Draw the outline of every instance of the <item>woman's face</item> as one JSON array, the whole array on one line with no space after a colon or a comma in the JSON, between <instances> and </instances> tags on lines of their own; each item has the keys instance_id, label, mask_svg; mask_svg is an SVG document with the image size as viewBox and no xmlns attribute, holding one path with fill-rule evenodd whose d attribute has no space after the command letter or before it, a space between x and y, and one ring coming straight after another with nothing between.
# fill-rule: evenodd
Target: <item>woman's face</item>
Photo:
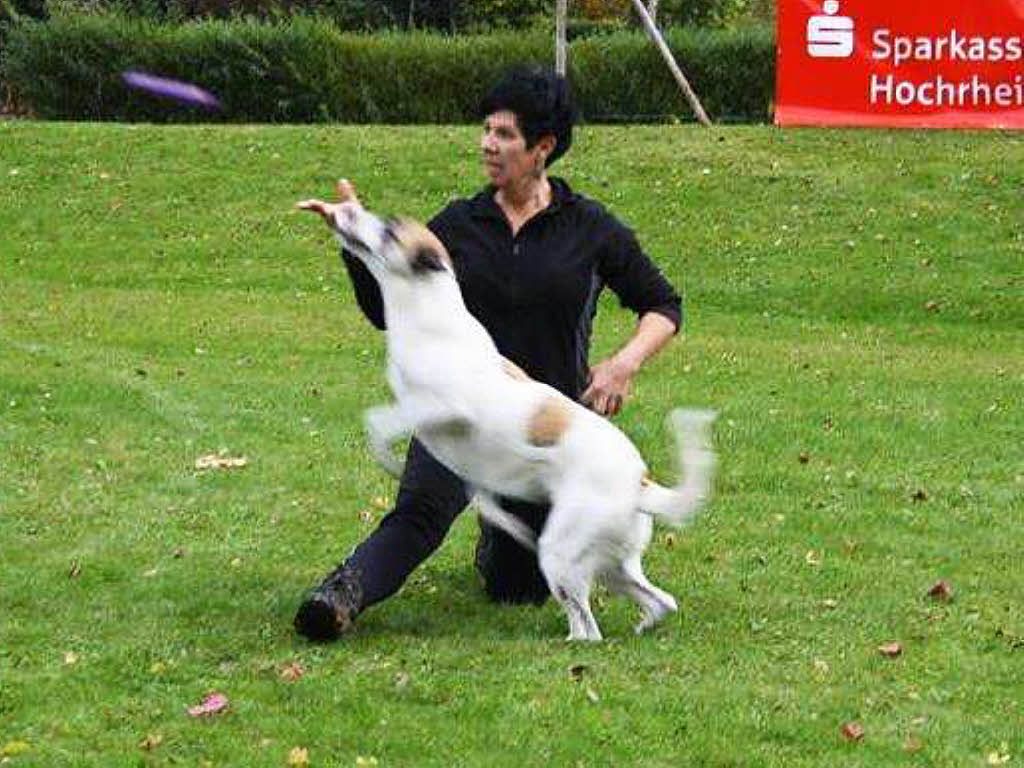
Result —
<instances>
[{"instance_id":1,"label":"woman's face","mask_svg":"<svg viewBox=\"0 0 1024 768\"><path fill-rule=\"evenodd\" d=\"M538 141L532 149L527 149L525 138L519 129L514 112L503 110L488 115L484 120L481 146L484 169L491 183L497 188L510 187L528 176L536 175L538 169L543 169L546 156L545 140Z\"/></svg>"}]
</instances>

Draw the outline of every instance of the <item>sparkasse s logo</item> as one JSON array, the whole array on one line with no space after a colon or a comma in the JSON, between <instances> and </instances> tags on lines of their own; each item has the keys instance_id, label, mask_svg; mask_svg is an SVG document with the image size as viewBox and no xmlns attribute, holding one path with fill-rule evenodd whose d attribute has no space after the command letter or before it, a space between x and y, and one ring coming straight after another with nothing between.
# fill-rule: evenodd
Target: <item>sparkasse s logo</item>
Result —
<instances>
[{"instance_id":1,"label":"sparkasse s logo","mask_svg":"<svg viewBox=\"0 0 1024 768\"><path fill-rule=\"evenodd\" d=\"M854 22L852 18L839 15L840 3L836 0L826 0L822 6L823 14L811 16L807 24L807 49L810 56L816 58L848 58L854 53Z\"/></svg>"}]
</instances>

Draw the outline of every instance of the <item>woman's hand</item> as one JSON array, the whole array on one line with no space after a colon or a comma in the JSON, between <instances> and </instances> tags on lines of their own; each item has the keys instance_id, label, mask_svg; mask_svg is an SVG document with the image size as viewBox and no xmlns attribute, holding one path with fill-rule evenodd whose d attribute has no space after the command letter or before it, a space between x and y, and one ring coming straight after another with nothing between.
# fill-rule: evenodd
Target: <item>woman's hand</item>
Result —
<instances>
[{"instance_id":1,"label":"woman's hand","mask_svg":"<svg viewBox=\"0 0 1024 768\"><path fill-rule=\"evenodd\" d=\"M616 356L599 363L590 369L589 385L581 397L581 402L600 415L610 416L618 415L630 393L632 379L636 373L636 368L624 362Z\"/></svg>"}]
</instances>

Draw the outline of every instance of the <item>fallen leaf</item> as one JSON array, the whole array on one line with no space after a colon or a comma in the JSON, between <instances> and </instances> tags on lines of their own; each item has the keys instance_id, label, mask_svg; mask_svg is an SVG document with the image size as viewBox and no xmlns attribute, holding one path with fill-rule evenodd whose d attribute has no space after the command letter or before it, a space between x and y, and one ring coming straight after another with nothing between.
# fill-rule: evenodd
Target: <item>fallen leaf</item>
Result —
<instances>
[{"instance_id":1,"label":"fallen leaf","mask_svg":"<svg viewBox=\"0 0 1024 768\"><path fill-rule=\"evenodd\" d=\"M902 746L903 751L910 753L915 753L920 751L923 747L923 743L916 736L910 735L903 741Z\"/></svg>"},{"instance_id":2,"label":"fallen leaf","mask_svg":"<svg viewBox=\"0 0 1024 768\"><path fill-rule=\"evenodd\" d=\"M929 300L931 301L926 302L925 307L926 311L935 312L939 310L941 306L940 302L933 300Z\"/></svg>"},{"instance_id":3,"label":"fallen leaf","mask_svg":"<svg viewBox=\"0 0 1024 768\"><path fill-rule=\"evenodd\" d=\"M363 767L375 766L378 765L378 759L373 756L357 756L356 761L356 766Z\"/></svg>"},{"instance_id":4,"label":"fallen leaf","mask_svg":"<svg viewBox=\"0 0 1024 768\"><path fill-rule=\"evenodd\" d=\"M397 673L395 680L395 688L398 690L403 690L408 687L411 679L410 675L405 671Z\"/></svg>"},{"instance_id":5,"label":"fallen leaf","mask_svg":"<svg viewBox=\"0 0 1024 768\"><path fill-rule=\"evenodd\" d=\"M202 701L199 705L188 708L188 714L193 717L204 716L220 713L227 709L229 702L227 696L221 693L209 693Z\"/></svg>"},{"instance_id":6,"label":"fallen leaf","mask_svg":"<svg viewBox=\"0 0 1024 768\"><path fill-rule=\"evenodd\" d=\"M373 498L371 502L373 506L379 509L384 510L388 509L390 505L389 499L385 496L380 496Z\"/></svg>"},{"instance_id":7,"label":"fallen leaf","mask_svg":"<svg viewBox=\"0 0 1024 768\"><path fill-rule=\"evenodd\" d=\"M18 740L8 742L0 752L0 756L7 757L15 757L31 751L31 747L27 742Z\"/></svg>"},{"instance_id":8,"label":"fallen leaf","mask_svg":"<svg viewBox=\"0 0 1024 768\"><path fill-rule=\"evenodd\" d=\"M887 657L894 658L899 656L903 653L903 648L899 642L892 642L878 647L879 653Z\"/></svg>"},{"instance_id":9,"label":"fallen leaf","mask_svg":"<svg viewBox=\"0 0 1024 768\"><path fill-rule=\"evenodd\" d=\"M305 673L305 669L299 662L290 662L279 671L279 677L283 682L290 683L295 682L301 678Z\"/></svg>"},{"instance_id":10,"label":"fallen leaf","mask_svg":"<svg viewBox=\"0 0 1024 768\"><path fill-rule=\"evenodd\" d=\"M1009 762L1011 756L1007 753L1002 753L999 751L993 751L988 753L986 761L988 765L998 766L999 765L1003 765ZM1005 749L1005 744L1003 748Z\"/></svg>"},{"instance_id":11,"label":"fallen leaf","mask_svg":"<svg viewBox=\"0 0 1024 768\"><path fill-rule=\"evenodd\" d=\"M863 726L856 722L851 721L844 724L841 729L841 734L846 741L856 742L862 740L865 734Z\"/></svg>"},{"instance_id":12,"label":"fallen leaf","mask_svg":"<svg viewBox=\"0 0 1024 768\"><path fill-rule=\"evenodd\" d=\"M809 463L810 459L809 454L805 452L801 452L798 457L799 463L804 464Z\"/></svg>"},{"instance_id":13,"label":"fallen leaf","mask_svg":"<svg viewBox=\"0 0 1024 768\"><path fill-rule=\"evenodd\" d=\"M953 594L952 588L948 582L944 580L939 580L928 590L927 595L937 600L949 602L948 601L952 600Z\"/></svg>"},{"instance_id":14,"label":"fallen leaf","mask_svg":"<svg viewBox=\"0 0 1024 768\"><path fill-rule=\"evenodd\" d=\"M911 496L912 501L917 502L923 502L928 500L929 496L927 492L922 489L917 489Z\"/></svg>"},{"instance_id":15,"label":"fallen leaf","mask_svg":"<svg viewBox=\"0 0 1024 768\"><path fill-rule=\"evenodd\" d=\"M63 657L63 661L65 665L72 665L78 663L79 657L77 653L70 651L64 653Z\"/></svg>"},{"instance_id":16,"label":"fallen leaf","mask_svg":"<svg viewBox=\"0 0 1024 768\"><path fill-rule=\"evenodd\" d=\"M289 753L287 763L290 766L305 766L309 765L309 756L308 749L300 747L294 747Z\"/></svg>"},{"instance_id":17,"label":"fallen leaf","mask_svg":"<svg viewBox=\"0 0 1024 768\"><path fill-rule=\"evenodd\" d=\"M822 561L822 555L810 549L805 556L805 561L809 566L816 567L821 565Z\"/></svg>"},{"instance_id":18,"label":"fallen leaf","mask_svg":"<svg viewBox=\"0 0 1024 768\"><path fill-rule=\"evenodd\" d=\"M82 569L81 564L77 561L72 561L69 571L68 576L69 579L73 579L79 576Z\"/></svg>"},{"instance_id":19,"label":"fallen leaf","mask_svg":"<svg viewBox=\"0 0 1024 768\"><path fill-rule=\"evenodd\" d=\"M586 695L589 700L593 703L598 703L599 697L597 693L591 688L587 686L586 691Z\"/></svg>"},{"instance_id":20,"label":"fallen leaf","mask_svg":"<svg viewBox=\"0 0 1024 768\"><path fill-rule=\"evenodd\" d=\"M161 745L163 741L162 735L158 734L147 734L139 743L140 748L147 751L151 751Z\"/></svg>"},{"instance_id":21,"label":"fallen leaf","mask_svg":"<svg viewBox=\"0 0 1024 768\"><path fill-rule=\"evenodd\" d=\"M824 600L822 604L825 608L831 609L835 609L838 605L838 601L834 599L829 598Z\"/></svg>"},{"instance_id":22,"label":"fallen leaf","mask_svg":"<svg viewBox=\"0 0 1024 768\"><path fill-rule=\"evenodd\" d=\"M247 465L247 459L244 457L232 457L215 454L207 454L199 457L195 461L195 468L199 470L214 469L229 469L242 468Z\"/></svg>"}]
</instances>

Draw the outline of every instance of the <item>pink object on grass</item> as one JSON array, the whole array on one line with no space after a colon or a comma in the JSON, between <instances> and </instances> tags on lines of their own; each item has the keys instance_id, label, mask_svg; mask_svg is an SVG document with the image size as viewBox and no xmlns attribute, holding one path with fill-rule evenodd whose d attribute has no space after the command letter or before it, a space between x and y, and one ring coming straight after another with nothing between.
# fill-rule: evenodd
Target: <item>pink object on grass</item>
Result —
<instances>
[{"instance_id":1,"label":"pink object on grass","mask_svg":"<svg viewBox=\"0 0 1024 768\"><path fill-rule=\"evenodd\" d=\"M202 701L199 705L188 708L188 715L195 717L215 714L221 712L227 708L229 703L227 696L221 693L209 693Z\"/></svg>"}]
</instances>

